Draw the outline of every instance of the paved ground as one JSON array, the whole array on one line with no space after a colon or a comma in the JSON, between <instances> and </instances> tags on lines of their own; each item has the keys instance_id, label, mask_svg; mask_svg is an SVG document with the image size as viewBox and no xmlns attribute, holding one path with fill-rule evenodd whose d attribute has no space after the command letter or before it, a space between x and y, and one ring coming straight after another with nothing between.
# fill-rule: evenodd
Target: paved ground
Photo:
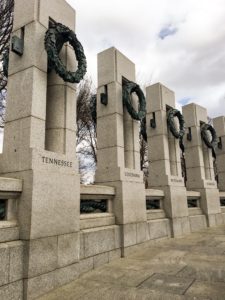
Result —
<instances>
[{"instance_id":1,"label":"paved ground","mask_svg":"<svg viewBox=\"0 0 225 300\"><path fill-rule=\"evenodd\" d=\"M118 259L93 271L90 271L71 283L60 288L42 297L41 300L74 300L78 299L87 300L104 300L108 299L121 300L145 300L149 299L156 300L179 300L184 299L225 300L225 226L217 228L209 229L202 232L193 234L187 237L180 239L173 239L160 241L145 249L141 250L126 258Z\"/></svg>"}]
</instances>

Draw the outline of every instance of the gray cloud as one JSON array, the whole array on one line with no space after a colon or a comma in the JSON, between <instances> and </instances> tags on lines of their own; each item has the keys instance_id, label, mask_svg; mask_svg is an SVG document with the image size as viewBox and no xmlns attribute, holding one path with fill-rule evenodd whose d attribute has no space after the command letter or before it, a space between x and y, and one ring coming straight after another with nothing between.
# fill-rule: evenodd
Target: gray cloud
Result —
<instances>
[{"instance_id":1,"label":"gray cloud","mask_svg":"<svg viewBox=\"0 0 225 300\"><path fill-rule=\"evenodd\" d=\"M225 2L221 0L182 0L142 0L136 1L120 0L109 1L97 0L93 1L87 0L67 0L77 11L77 29L78 36L85 49L88 61L88 72L96 83L97 65L96 54L111 46L115 46L136 64L137 80L143 85L154 83L159 81L175 91L178 103L182 103L182 99L190 98L192 102L196 102L201 105L207 107L209 116L225 114L224 96L225 92L225 29L224 25L225 13ZM166 38L159 38L159 33Z\"/></svg>"}]
</instances>

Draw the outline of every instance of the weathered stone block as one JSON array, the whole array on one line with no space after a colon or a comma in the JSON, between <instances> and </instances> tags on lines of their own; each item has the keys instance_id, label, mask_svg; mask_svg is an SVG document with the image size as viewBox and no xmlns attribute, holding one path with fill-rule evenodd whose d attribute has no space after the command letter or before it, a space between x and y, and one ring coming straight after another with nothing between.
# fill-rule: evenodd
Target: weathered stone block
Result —
<instances>
[{"instance_id":1,"label":"weathered stone block","mask_svg":"<svg viewBox=\"0 0 225 300\"><path fill-rule=\"evenodd\" d=\"M159 110L163 110L166 111L166 107L167 105L174 108L175 106L175 97L174 92L169 89L160 83L156 83L146 88L147 110L148 114L150 112L154 112Z\"/></svg>"},{"instance_id":2,"label":"weathered stone block","mask_svg":"<svg viewBox=\"0 0 225 300\"><path fill-rule=\"evenodd\" d=\"M134 182L128 181L124 181L120 182L109 183L116 187L117 194L114 200L114 210L116 217L117 224L137 223L146 221L146 211L145 194L144 187L142 182L136 182L134 187ZM125 211L123 207L127 207ZM124 198L122 203L121 198Z\"/></svg>"},{"instance_id":3,"label":"weathered stone block","mask_svg":"<svg viewBox=\"0 0 225 300\"><path fill-rule=\"evenodd\" d=\"M96 217L92 216L88 216L88 218L82 216L80 222L80 230L85 229L97 227L106 226L115 225L115 216L101 216Z\"/></svg>"},{"instance_id":4,"label":"weathered stone block","mask_svg":"<svg viewBox=\"0 0 225 300\"><path fill-rule=\"evenodd\" d=\"M12 300L16 299L17 300L23 300L23 281L21 280L0 287L0 299L5 300Z\"/></svg>"},{"instance_id":5,"label":"weathered stone block","mask_svg":"<svg viewBox=\"0 0 225 300\"><path fill-rule=\"evenodd\" d=\"M97 158L98 156L98 163L96 176L97 182L105 182L107 177L108 181L110 178L105 176L111 173L117 164L119 167L124 167L124 148L115 146L115 147L106 148L102 149L98 149ZM105 168L106 172L107 173L102 176L101 174L104 170ZM103 178L102 180L100 179Z\"/></svg>"},{"instance_id":6,"label":"weathered stone block","mask_svg":"<svg viewBox=\"0 0 225 300\"><path fill-rule=\"evenodd\" d=\"M66 233L77 232L79 229L79 219L76 218L77 212L79 212L79 199L75 197L78 193L80 186L79 180L77 174L70 174L55 172L38 170L33 172L33 194L32 217L33 224L31 230L31 234L32 238L38 238L44 236L60 235ZM63 183L63 189L62 186L62 181Z\"/></svg>"},{"instance_id":7,"label":"weathered stone block","mask_svg":"<svg viewBox=\"0 0 225 300\"><path fill-rule=\"evenodd\" d=\"M118 249L116 248L121 248L122 246L122 235L121 230L122 230L121 226L116 226L114 227L115 229L115 248Z\"/></svg>"},{"instance_id":8,"label":"weathered stone block","mask_svg":"<svg viewBox=\"0 0 225 300\"><path fill-rule=\"evenodd\" d=\"M206 189L201 189L199 190L201 194L200 203L202 209L204 214L208 215L211 214L216 214L221 213L220 203L219 196L219 192L217 188L204 188Z\"/></svg>"},{"instance_id":9,"label":"weathered stone block","mask_svg":"<svg viewBox=\"0 0 225 300\"><path fill-rule=\"evenodd\" d=\"M9 76L18 72L23 72L23 71L34 66L43 72L43 76L47 76L47 52L45 51L44 40L46 28L37 22L31 22L25 26L24 33L24 52L22 56L19 56L11 51L10 53ZM15 36L21 37L21 29L20 29L13 32L12 35L17 35ZM20 76L20 82L23 82L23 78ZM13 18L16 22L17 17ZM22 6L24 4L19 4Z\"/></svg>"},{"instance_id":10,"label":"weathered stone block","mask_svg":"<svg viewBox=\"0 0 225 300\"><path fill-rule=\"evenodd\" d=\"M168 237L167 225L167 221L166 219L163 219L159 220L153 220L146 222L148 223L149 233L150 239L156 239L164 237Z\"/></svg>"},{"instance_id":11,"label":"weathered stone block","mask_svg":"<svg viewBox=\"0 0 225 300\"><path fill-rule=\"evenodd\" d=\"M191 232L196 232L206 228L207 226L206 219L205 215L198 215L194 216L191 216L189 217L190 221Z\"/></svg>"},{"instance_id":12,"label":"weathered stone block","mask_svg":"<svg viewBox=\"0 0 225 300\"><path fill-rule=\"evenodd\" d=\"M93 257L94 264L94 268L96 268L100 266L109 262L109 252L107 252L105 253L99 254Z\"/></svg>"},{"instance_id":13,"label":"weathered stone block","mask_svg":"<svg viewBox=\"0 0 225 300\"><path fill-rule=\"evenodd\" d=\"M22 27L27 24L32 22L32 21L37 19L38 9L38 1L36 0L17 0L19 1L15 1L14 10L14 15L19 16L16 18L14 18L13 26L13 30L16 30ZM24 9L26 6L26 14L24 13Z\"/></svg>"},{"instance_id":14,"label":"weathered stone block","mask_svg":"<svg viewBox=\"0 0 225 300\"><path fill-rule=\"evenodd\" d=\"M190 214L188 212L187 201L186 188L181 186L168 186L170 187L166 187L162 190L164 190L165 198L163 202L164 208L168 217L172 218L182 217L186 217Z\"/></svg>"},{"instance_id":15,"label":"weathered stone block","mask_svg":"<svg viewBox=\"0 0 225 300\"><path fill-rule=\"evenodd\" d=\"M5 242L17 240L19 239L19 227L16 226L16 227L1 228L0 231L0 243Z\"/></svg>"},{"instance_id":16,"label":"weathered stone block","mask_svg":"<svg viewBox=\"0 0 225 300\"><path fill-rule=\"evenodd\" d=\"M10 262L9 275L9 282L13 282L18 280L23 279L23 268L24 262L23 258L24 252L24 245L22 241L17 241L8 243L7 244L9 248L9 258Z\"/></svg>"},{"instance_id":17,"label":"weathered stone block","mask_svg":"<svg viewBox=\"0 0 225 300\"><path fill-rule=\"evenodd\" d=\"M84 259L84 254L85 256L84 249L84 235L81 229L80 234L80 248L79 257L80 261L82 259Z\"/></svg>"},{"instance_id":18,"label":"weathered stone block","mask_svg":"<svg viewBox=\"0 0 225 300\"><path fill-rule=\"evenodd\" d=\"M216 131L218 137L225 136L225 117L223 116L219 116L221 117L217 117L213 119L213 125Z\"/></svg>"},{"instance_id":19,"label":"weathered stone block","mask_svg":"<svg viewBox=\"0 0 225 300\"><path fill-rule=\"evenodd\" d=\"M182 107L182 112L185 120L186 126L186 127L199 126L200 126L200 121L207 123L207 112L206 108L203 107L194 103L192 103Z\"/></svg>"},{"instance_id":20,"label":"weathered stone block","mask_svg":"<svg viewBox=\"0 0 225 300\"><path fill-rule=\"evenodd\" d=\"M79 261L79 251L80 249L79 244L80 242L79 237L79 233L72 233L70 234L66 234L58 236L58 267L63 267L74 263Z\"/></svg>"},{"instance_id":21,"label":"weathered stone block","mask_svg":"<svg viewBox=\"0 0 225 300\"><path fill-rule=\"evenodd\" d=\"M79 275L80 274L79 271L80 270L79 263L75 263L65 267L57 269L56 272L56 276L55 274L57 286L65 285L66 284L76 279Z\"/></svg>"},{"instance_id":22,"label":"weathered stone block","mask_svg":"<svg viewBox=\"0 0 225 300\"><path fill-rule=\"evenodd\" d=\"M124 147L124 133L122 129L123 127L123 117L119 114L113 114L109 116L104 116L100 118L98 118L97 126L98 138L98 149L113 147L117 146L120 147Z\"/></svg>"},{"instance_id":23,"label":"weathered stone block","mask_svg":"<svg viewBox=\"0 0 225 300\"><path fill-rule=\"evenodd\" d=\"M45 120L46 112L46 98L47 78L45 73L33 66L22 71L9 76L8 89L7 103L6 116L6 122L17 120L21 118L30 117L30 116ZM40 98L42 102L42 105L40 105Z\"/></svg>"},{"instance_id":24,"label":"weathered stone block","mask_svg":"<svg viewBox=\"0 0 225 300\"><path fill-rule=\"evenodd\" d=\"M106 85L114 81L116 81L115 62L115 48L113 47L99 53L98 54L98 84L99 88L101 86Z\"/></svg>"},{"instance_id":25,"label":"weathered stone block","mask_svg":"<svg viewBox=\"0 0 225 300\"><path fill-rule=\"evenodd\" d=\"M147 239L147 222L140 222L142 223L137 223L137 243L142 243L146 241Z\"/></svg>"},{"instance_id":26,"label":"weathered stone block","mask_svg":"<svg viewBox=\"0 0 225 300\"><path fill-rule=\"evenodd\" d=\"M49 21L49 17L55 21L63 24L69 27L70 29L75 30L75 20L76 14L75 16L75 11L69 4L69 3L63 0L48 0L47 4L45 0L39 0L39 20L47 29L48 27Z\"/></svg>"},{"instance_id":27,"label":"weathered stone block","mask_svg":"<svg viewBox=\"0 0 225 300\"><path fill-rule=\"evenodd\" d=\"M128 224L122 225L123 235L123 246L126 247L131 246L137 244L137 224L135 223L131 224Z\"/></svg>"},{"instance_id":28,"label":"weathered stone block","mask_svg":"<svg viewBox=\"0 0 225 300\"><path fill-rule=\"evenodd\" d=\"M97 228L84 230L83 232L84 236L84 245L85 257L93 256L94 255L109 251L115 249L115 230L114 226L106 226L108 227Z\"/></svg>"},{"instance_id":29,"label":"weathered stone block","mask_svg":"<svg viewBox=\"0 0 225 300\"><path fill-rule=\"evenodd\" d=\"M61 85L48 86L47 103L47 112L46 129L58 129L60 128L65 129L75 130L74 115L70 111L76 112L76 101L74 101L76 97L76 92L69 87L61 84ZM61 100L64 99L64 101Z\"/></svg>"},{"instance_id":30,"label":"weathered stone block","mask_svg":"<svg viewBox=\"0 0 225 300\"><path fill-rule=\"evenodd\" d=\"M115 249L117 250L113 250L109 252L109 262L115 259L121 258L121 249Z\"/></svg>"},{"instance_id":31,"label":"weathered stone block","mask_svg":"<svg viewBox=\"0 0 225 300\"><path fill-rule=\"evenodd\" d=\"M169 154L168 141L168 137L165 135L156 135L151 137L151 149L149 152L149 159L151 162L154 161L165 160L169 160Z\"/></svg>"},{"instance_id":32,"label":"weathered stone block","mask_svg":"<svg viewBox=\"0 0 225 300\"><path fill-rule=\"evenodd\" d=\"M188 149L189 150L185 152L185 158L186 166L187 168L191 168L204 167L203 155L201 147L200 146L198 147L192 147Z\"/></svg>"},{"instance_id":33,"label":"weathered stone block","mask_svg":"<svg viewBox=\"0 0 225 300\"><path fill-rule=\"evenodd\" d=\"M97 109L97 115L99 119L103 116L105 116L117 113L123 116L124 106L123 107L122 94L122 87L119 83L115 82L112 82L108 84L107 85L108 102L107 106L100 104L100 94L102 93L106 93L105 86L101 86L98 88L97 99L97 104L98 102Z\"/></svg>"},{"instance_id":34,"label":"weathered stone block","mask_svg":"<svg viewBox=\"0 0 225 300\"><path fill-rule=\"evenodd\" d=\"M25 254L26 258L29 258L23 263L25 263L24 274L25 278L33 277L55 270L57 267L57 238L56 236L54 237L50 237L27 241L25 243Z\"/></svg>"},{"instance_id":35,"label":"weathered stone block","mask_svg":"<svg viewBox=\"0 0 225 300\"><path fill-rule=\"evenodd\" d=\"M154 112L155 116L155 119L156 127L154 128L153 129L150 125L152 119L154 119L153 114L153 112L151 112L147 111L146 118L146 123L148 127L147 134L149 138L159 135L166 135L168 134L167 121L167 115L166 111L160 110Z\"/></svg>"},{"instance_id":36,"label":"weathered stone block","mask_svg":"<svg viewBox=\"0 0 225 300\"><path fill-rule=\"evenodd\" d=\"M115 53L116 65L117 63L116 69L117 75L116 73L117 78L117 82L122 83L122 77L124 77L129 80L135 82L135 64L123 54L120 51L116 50Z\"/></svg>"},{"instance_id":37,"label":"weathered stone block","mask_svg":"<svg viewBox=\"0 0 225 300\"><path fill-rule=\"evenodd\" d=\"M6 172L23 171L29 169L31 164L30 159L29 160L31 151L29 147L37 147L40 149L44 149L44 141L45 125L45 121L37 118L31 117L26 118L22 118L5 124L5 134L7 138L4 143L3 148L3 158L2 164L3 168L1 168L2 172ZM13 135L11 134L13 131Z\"/></svg>"},{"instance_id":38,"label":"weathered stone block","mask_svg":"<svg viewBox=\"0 0 225 300\"><path fill-rule=\"evenodd\" d=\"M93 257L88 257L90 258L87 258L80 260L79 265L79 273L82 274L87 272L93 269L94 267L94 261Z\"/></svg>"},{"instance_id":39,"label":"weathered stone block","mask_svg":"<svg viewBox=\"0 0 225 300\"><path fill-rule=\"evenodd\" d=\"M9 269L10 265L9 254L9 248L7 244L1 243L0 246L0 281L0 286L2 285L6 285L9 281Z\"/></svg>"},{"instance_id":40,"label":"weathered stone block","mask_svg":"<svg viewBox=\"0 0 225 300\"><path fill-rule=\"evenodd\" d=\"M135 81L135 66L131 61L115 48L113 47L112 47L98 54L98 86L102 86L112 82L116 81L121 84L122 84L122 77L124 77L129 80L131 81Z\"/></svg>"}]
</instances>

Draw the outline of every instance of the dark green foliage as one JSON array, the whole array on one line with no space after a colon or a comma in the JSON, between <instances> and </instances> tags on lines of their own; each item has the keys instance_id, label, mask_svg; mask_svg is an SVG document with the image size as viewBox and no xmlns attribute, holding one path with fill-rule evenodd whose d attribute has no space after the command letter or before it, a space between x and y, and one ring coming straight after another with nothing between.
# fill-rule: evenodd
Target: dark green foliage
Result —
<instances>
[{"instance_id":1,"label":"dark green foliage","mask_svg":"<svg viewBox=\"0 0 225 300\"><path fill-rule=\"evenodd\" d=\"M6 216L6 201L4 200L0 200L0 220L4 220Z\"/></svg>"},{"instance_id":2,"label":"dark green foliage","mask_svg":"<svg viewBox=\"0 0 225 300\"><path fill-rule=\"evenodd\" d=\"M146 199L146 208L147 210L152 209L158 209L162 208L160 206L160 199Z\"/></svg>"},{"instance_id":3,"label":"dark green foliage","mask_svg":"<svg viewBox=\"0 0 225 300\"><path fill-rule=\"evenodd\" d=\"M80 207L80 213L86 213L107 212L107 200L81 200Z\"/></svg>"},{"instance_id":4,"label":"dark green foliage","mask_svg":"<svg viewBox=\"0 0 225 300\"><path fill-rule=\"evenodd\" d=\"M198 199L188 199L188 208L194 208L198 207Z\"/></svg>"}]
</instances>

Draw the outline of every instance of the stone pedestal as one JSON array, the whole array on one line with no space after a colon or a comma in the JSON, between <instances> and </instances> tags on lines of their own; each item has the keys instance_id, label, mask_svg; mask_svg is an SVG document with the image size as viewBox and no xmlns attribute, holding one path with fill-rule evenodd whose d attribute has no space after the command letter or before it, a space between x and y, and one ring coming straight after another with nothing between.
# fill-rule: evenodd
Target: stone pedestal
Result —
<instances>
[{"instance_id":1,"label":"stone pedestal","mask_svg":"<svg viewBox=\"0 0 225 300\"><path fill-rule=\"evenodd\" d=\"M173 233L173 236L181 236L190 232L190 228L188 214L186 190L181 171L180 152L179 141L173 137L167 126L167 110L175 107L175 97L173 92L161 84L157 83L148 87L146 91L147 113L146 122L147 126L149 165L149 170L148 187L150 188L163 190L165 194L165 198L163 204L167 216L171 221ZM151 120L155 120L156 127L152 128L150 125Z\"/></svg>"},{"instance_id":2,"label":"stone pedestal","mask_svg":"<svg viewBox=\"0 0 225 300\"><path fill-rule=\"evenodd\" d=\"M15 0L13 35L21 36L22 29L24 33L24 53L21 57L10 51L7 107L3 151L0 162L0 173L5 176L23 179L23 191L19 201L18 216L20 231L20 239L25 242L24 270L24 299L32 299L76 277L79 257L79 225L80 183L75 155L75 119L76 109L75 86L66 83L58 77L54 71L47 73L47 54L44 48L44 41L45 33L48 28L50 18L74 29L75 25L75 11L63 0ZM60 56L70 69L75 69L74 55L69 46L64 46Z\"/></svg>"},{"instance_id":3,"label":"stone pedestal","mask_svg":"<svg viewBox=\"0 0 225 300\"><path fill-rule=\"evenodd\" d=\"M207 147L203 141L201 137L201 131L200 127L202 123L208 123L207 116L207 112L205 108L193 103L183 106L183 113L186 124L187 130L191 136L191 140L188 140L187 137L184 139L185 143L185 155L187 178L187 190L199 191L201 194L200 204L203 212L207 218L208 226L213 226L221 224L221 212L219 198L219 193L215 179L213 164L212 150Z\"/></svg>"},{"instance_id":4,"label":"stone pedestal","mask_svg":"<svg viewBox=\"0 0 225 300\"><path fill-rule=\"evenodd\" d=\"M218 139L218 146L216 149L216 153L217 157L216 160L218 179L218 187L220 191L225 191L225 117L223 116L219 116L221 117L214 118L213 121L213 125L216 131Z\"/></svg>"},{"instance_id":5,"label":"stone pedestal","mask_svg":"<svg viewBox=\"0 0 225 300\"><path fill-rule=\"evenodd\" d=\"M121 225L122 231L122 244L124 248L145 241L146 237L146 215L145 192L143 180L143 173L140 169L139 134L139 122L132 119L123 105L122 96L122 81L123 77L128 80L135 81L135 65L127 58L115 48L110 48L98 54L98 85L97 108L97 135L98 161L96 175L96 183L116 187L116 196L114 202L114 210L116 218L116 223ZM107 93L108 101L107 106L101 103L101 93Z\"/></svg>"}]
</instances>

